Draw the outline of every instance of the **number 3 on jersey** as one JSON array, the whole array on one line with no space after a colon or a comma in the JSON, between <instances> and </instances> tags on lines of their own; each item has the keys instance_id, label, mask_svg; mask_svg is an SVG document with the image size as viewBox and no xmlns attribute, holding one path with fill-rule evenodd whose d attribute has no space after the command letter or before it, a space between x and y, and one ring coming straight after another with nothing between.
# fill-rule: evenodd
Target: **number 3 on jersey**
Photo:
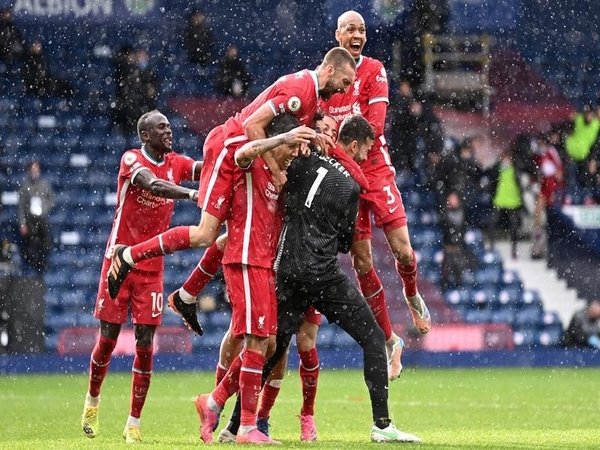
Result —
<instances>
[{"instance_id":1,"label":"number 3 on jersey","mask_svg":"<svg viewBox=\"0 0 600 450\"><path fill-rule=\"evenodd\" d=\"M315 196L320 185L328 171L329 170L322 167L319 167L316 172L317 172L317 176L312 185L309 191L304 205L308 208L310 208L313 200Z\"/></svg>"},{"instance_id":2,"label":"number 3 on jersey","mask_svg":"<svg viewBox=\"0 0 600 450\"><path fill-rule=\"evenodd\" d=\"M382 187L385 193L386 192L388 197L387 200L387 204L390 205L394 203L396 199L392 192L390 185L386 185Z\"/></svg>"},{"instance_id":3,"label":"number 3 on jersey","mask_svg":"<svg viewBox=\"0 0 600 450\"><path fill-rule=\"evenodd\" d=\"M163 296L162 292L151 292L152 300L152 317L158 317L161 313L162 315L163 307Z\"/></svg>"}]
</instances>

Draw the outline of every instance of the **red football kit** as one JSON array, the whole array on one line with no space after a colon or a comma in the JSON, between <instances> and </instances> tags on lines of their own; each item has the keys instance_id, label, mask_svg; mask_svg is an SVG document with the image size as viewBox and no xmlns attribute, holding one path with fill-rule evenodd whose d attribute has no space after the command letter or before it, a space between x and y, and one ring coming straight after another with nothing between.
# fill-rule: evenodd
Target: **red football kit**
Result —
<instances>
[{"instance_id":1,"label":"red football kit","mask_svg":"<svg viewBox=\"0 0 600 450\"><path fill-rule=\"evenodd\" d=\"M271 173L263 158L259 157L246 169L234 168L233 191L230 214L227 219L228 240L222 260L228 295L232 308L232 327L234 335L238 336L248 334L265 337L276 333L277 315L274 272L272 268L278 240L282 225L282 215L279 203L279 195L274 186Z\"/></svg>"},{"instance_id":2,"label":"red football kit","mask_svg":"<svg viewBox=\"0 0 600 450\"><path fill-rule=\"evenodd\" d=\"M249 140L244 131L244 127L248 118L264 104L268 104L275 115L282 113L288 113L296 116L302 125L311 125L319 105L318 83L316 73L309 70L303 70L296 73L283 76L257 96L254 101L228 120L224 124L213 129L207 136L203 149L203 169L201 174L198 201L198 206L221 220L226 220L231 203L234 168L235 164L234 157L235 151Z\"/></svg>"},{"instance_id":3,"label":"red football kit","mask_svg":"<svg viewBox=\"0 0 600 450\"><path fill-rule=\"evenodd\" d=\"M127 318L127 309L130 304L133 322L150 325L159 325L162 318L163 295L162 290L163 258L159 257L141 261L135 267L128 276L114 301L110 299L107 290L107 274L111 263L109 250L116 244L132 245L143 242L168 229L174 208L174 200L158 197L146 190L134 185L135 176L143 169L148 169L158 178L167 180L177 184L194 178L195 161L189 157L175 153L166 153L162 161L156 161L143 148L129 150L124 153L121 159L118 177L117 202L113 225L107 244L103 261L94 315L98 319L112 323L124 323Z\"/></svg>"},{"instance_id":4,"label":"red football kit","mask_svg":"<svg viewBox=\"0 0 600 450\"><path fill-rule=\"evenodd\" d=\"M369 152L366 160L361 163L361 168L369 183L369 189L365 192L361 193L361 197L356 225L355 240L371 238L371 229L370 212L374 214L376 226L383 227L393 223L395 227L406 225L406 216L400 193L395 182L395 170L391 162L385 138L383 134L384 130L387 106L389 102L387 77L385 69L380 61L362 55L357 63L356 78L354 84L347 93L335 94L330 100L321 102L324 113L333 117L339 125L348 116L354 114L361 114L366 118L374 129L375 141Z\"/></svg>"}]
</instances>

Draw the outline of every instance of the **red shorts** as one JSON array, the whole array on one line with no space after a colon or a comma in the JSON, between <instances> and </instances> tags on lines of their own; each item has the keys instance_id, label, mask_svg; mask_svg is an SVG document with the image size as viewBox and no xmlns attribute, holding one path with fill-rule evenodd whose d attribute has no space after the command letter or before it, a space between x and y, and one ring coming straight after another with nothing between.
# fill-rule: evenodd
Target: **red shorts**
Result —
<instances>
[{"instance_id":1,"label":"red shorts","mask_svg":"<svg viewBox=\"0 0 600 450\"><path fill-rule=\"evenodd\" d=\"M111 323L122 324L127 321L128 310L131 310L133 324L154 325L160 325L162 320L163 304L163 272L150 272L133 269L127 276L115 300L111 299L108 294L107 281L107 276L111 260L104 257L101 273L94 315L97 319Z\"/></svg>"},{"instance_id":2,"label":"red shorts","mask_svg":"<svg viewBox=\"0 0 600 450\"><path fill-rule=\"evenodd\" d=\"M315 325L320 326L322 321L322 317L321 313L314 308L314 306L310 306L308 310L306 311L304 316L304 320Z\"/></svg>"},{"instance_id":3,"label":"red shorts","mask_svg":"<svg viewBox=\"0 0 600 450\"><path fill-rule=\"evenodd\" d=\"M224 221L230 208L233 191L233 180L235 164L234 155L238 147L248 140L244 135L224 140L224 126L218 126L209 133L205 141L203 149L203 166L200 178L198 198L198 207Z\"/></svg>"},{"instance_id":4,"label":"red shorts","mask_svg":"<svg viewBox=\"0 0 600 450\"><path fill-rule=\"evenodd\" d=\"M371 238L371 214L373 215L376 225L387 230L387 226L394 225L390 228L398 228L407 225L407 219L401 196L395 182L395 172L392 167L384 163L369 166L367 161L367 165L360 165L369 183L369 190L360 196L358 216L357 216L354 240L362 240Z\"/></svg>"},{"instance_id":5,"label":"red shorts","mask_svg":"<svg viewBox=\"0 0 600 450\"><path fill-rule=\"evenodd\" d=\"M232 309L231 328L235 337L240 337L246 334L262 337L266 337L277 334L277 303L275 291L275 275L273 269L239 264L224 264L223 269L229 301Z\"/></svg>"}]
</instances>

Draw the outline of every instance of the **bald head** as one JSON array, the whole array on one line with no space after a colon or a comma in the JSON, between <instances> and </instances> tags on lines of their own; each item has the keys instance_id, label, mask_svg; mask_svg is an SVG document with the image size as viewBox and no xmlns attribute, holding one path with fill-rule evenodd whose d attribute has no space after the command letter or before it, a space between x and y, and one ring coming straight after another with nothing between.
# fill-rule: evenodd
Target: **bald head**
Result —
<instances>
[{"instance_id":1,"label":"bald head","mask_svg":"<svg viewBox=\"0 0 600 450\"><path fill-rule=\"evenodd\" d=\"M346 27L350 23L360 23L365 24L364 19L357 11L350 10L343 13L338 17L337 24L337 30L340 30Z\"/></svg>"}]
</instances>

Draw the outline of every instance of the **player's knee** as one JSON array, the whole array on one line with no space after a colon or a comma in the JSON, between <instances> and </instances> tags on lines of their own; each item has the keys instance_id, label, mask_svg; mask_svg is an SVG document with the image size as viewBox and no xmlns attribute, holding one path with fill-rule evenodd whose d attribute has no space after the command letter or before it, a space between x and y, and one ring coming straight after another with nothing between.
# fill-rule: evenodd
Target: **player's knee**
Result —
<instances>
[{"instance_id":1,"label":"player's knee","mask_svg":"<svg viewBox=\"0 0 600 450\"><path fill-rule=\"evenodd\" d=\"M373 262L372 255L370 251L361 251L353 254L352 259L354 270L360 275L367 273L373 266Z\"/></svg>"},{"instance_id":2,"label":"player's knee","mask_svg":"<svg viewBox=\"0 0 600 450\"><path fill-rule=\"evenodd\" d=\"M398 263L402 265L412 265L414 257L414 253L412 248L409 243L406 245L402 245L393 251L394 256Z\"/></svg>"}]
</instances>

